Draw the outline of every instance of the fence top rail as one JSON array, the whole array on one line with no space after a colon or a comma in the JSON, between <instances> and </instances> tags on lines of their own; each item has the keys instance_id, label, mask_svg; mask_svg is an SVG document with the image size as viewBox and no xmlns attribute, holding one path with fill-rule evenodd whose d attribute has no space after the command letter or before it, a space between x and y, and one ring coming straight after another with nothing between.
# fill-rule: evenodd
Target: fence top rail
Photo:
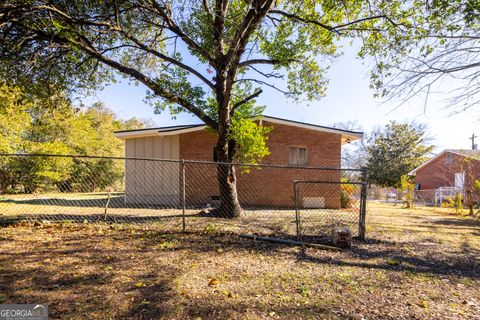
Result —
<instances>
[{"instance_id":1,"label":"fence top rail","mask_svg":"<svg viewBox=\"0 0 480 320\"><path fill-rule=\"evenodd\" d=\"M78 155L43 154L29 154L7 153L0 153L0 156L23 157L49 157L72 158L95 159L127 160L156 161L160 162L183 163L209 164L222 165L231 165L247 167L274 168L286 168L302 170L314 170L337 171L362 172L362 169L350 168L321 167L309 166L297 166L274 164L250 164L234 162L229 163L201 160L168 159L133 157L98 156Z\"/></svg>"}]
</instances>

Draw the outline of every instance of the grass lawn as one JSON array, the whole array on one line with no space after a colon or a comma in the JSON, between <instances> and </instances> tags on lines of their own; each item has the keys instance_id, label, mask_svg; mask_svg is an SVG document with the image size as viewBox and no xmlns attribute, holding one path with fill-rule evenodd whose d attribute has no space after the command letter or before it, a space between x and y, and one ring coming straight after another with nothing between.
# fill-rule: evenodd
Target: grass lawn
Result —
<instances>
[{"instance_id":1,"label":"grass lawn","mask_svg":"<svg viewBox=\"0 0 480 320\"><path fill-rule=\"evenodd\" d=\"M155 224L136 225L91 223L62 223L32 224L21 222L0 229L0 303L48 303L51 318L80 319L355 319L480 319L480 222L468 217L435 212L431 209L403 209L399 206L370 203L367 234L369 241L355 244L353 249L345 252L334 252L262 243L240 238L230 227L209 224L199 232L179 233L165 233Z\"/></svg>"}]
</instances>

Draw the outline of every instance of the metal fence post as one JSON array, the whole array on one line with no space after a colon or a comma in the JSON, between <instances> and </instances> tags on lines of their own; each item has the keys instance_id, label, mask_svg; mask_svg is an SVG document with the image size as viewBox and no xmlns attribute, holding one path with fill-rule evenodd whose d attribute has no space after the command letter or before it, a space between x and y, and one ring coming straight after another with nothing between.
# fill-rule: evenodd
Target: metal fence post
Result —
<instances>
[{"instance_id":1,"label":"metal fence post","mask_svg":"<svg viewBox=\"0 0 480 320\"><path fill-rule=\"evenodd\" d=\"M362 179L361 196L360 207L359 228L358 234L360 240L365 240L366 226L366 214L367 192L367 169L366 167L362 167Z\"/></svg>"},{"instance_id":2,"label":"metal fence post","mask_svg":"<svg viewBox=\"0 0 480 320\"><path fill-rule=\"evenodd\" d=\"M300 216L299 201L299 197L297 184L294 180L293 186L294 198L295 205L296 227L296 231L297 241L301 241L301 233Z\"/></svg>"},{"instance_id":3,"label":"metal fence post","mask_svg":"<svg viewBox=\"0 0 480 320\"><path fill-rule=\"evenodd\" d=\"M181 165L181 180L182 178L181 184L181 188L182 216L182 232L185 232L186 230L186 224L185 213L186 203L185 199L186 199L185 191L186 187L185 170L185 162L182 158Z\"/></svg>"}]
</instances>

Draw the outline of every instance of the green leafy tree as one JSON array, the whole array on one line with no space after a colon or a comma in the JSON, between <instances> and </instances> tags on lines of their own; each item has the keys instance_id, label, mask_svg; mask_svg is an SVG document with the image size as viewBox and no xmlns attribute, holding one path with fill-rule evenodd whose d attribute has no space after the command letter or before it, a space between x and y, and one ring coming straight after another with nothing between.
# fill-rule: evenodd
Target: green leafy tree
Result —
<instances>
[{"instance_id":1,"label":"green leafy tree","mask_svg":"<svg viewBox=\"0 0 480 320\"><path fill-rule=\"evenodd\" d=\"M386 23L395 25L397 5L387 5L392 1L383 1L377 6L366 0L281 1L261 0L170 1L164 0L93 1L41 1L5 0L0 5L0 70L21 82L35 83L48 81L58 88L83 88L114 79L116 72L148 88L148 97L159 111L168 110L174 115L180 112L188 112L194 114L218 134L217 155L220 162L232 163L240 150L260 150L251 144L252 140L234 133L234 127L247 126L245 121L235 120L235 114L245 103L252 102L261 94L262 87L269 87L297 100L303 99L314 100L324 95L327 82L325 78L326 61L338 54L336 41L359 32L378 33ZM242 212L237 197L235 166L220 164L218 168L218 181L222 203L219 211L225 216L236 217ZM248 134L257 141L262 134ZM262 150L253 159L265 154Z\"/></svg>"},{"instance_id":2,"label":"green leafy tree","mask_svg":"<svg viewBox=\"0 0 480 320\"><path fill-rule=\"evenodd\" d=\"M58 183L68 177L73 162L71 158L37 156L35 157L16 157L12 159L12 163L9 169L14 173L15 179L15 185L20 184L23 188L23 192L30 193L55 190ZM58 152L68 152L68 148L64 145L54 142L47 142L40 144L35 144L32 153L43 154L50 154Z\"/></svg>"},{"instance_id":3,"label":"green leafy tree","mask_svg":"<svg viewBox=\"0 0 480 320\"><path fill-rule=\"evenodd\" d=\"M53 154L58 155L67 154L109 156L123 156L123 143L114 136L114 131L132 128L142 128L146 124L141 120L135 119L119 120L112 111L99 102L87 108L74 108L66 98L59 95L46 99L42 96L37 97L26 93L17 87L5 83L0 86L0 153ZM16 157L0 156L0 193L18 190L30 193L33 192L58 190L63 191L79 191L88 192L102 190L115 185L123 177L123 163L109 159L91 159L55 157Z\"/></svg>"},{"instance_id":4,"label":"green leafy tree","mask_svg":"<svg viewBox=\"0 0 480 320\"><path fill-rule=\"evenodd\" d=\"M25 100L20 89L15 87L11 87L4 83L0 83L0 153L16 153L19 149L22 142L22 131L28 124L30 120L27 111L30 105ZM12 164L12 159L7 157L0 157L0 193L4 193L14 182L14 177L13 173L10 169Z\"/></svg>"},{"instance_id":5,"label":"green leafy tree","mask_svg":"<svg viewBox=\"0 0 480 320\"><path fill-rule=\"evenodd\" d=\"M368 159L369 181L383 187L391 187L400 188L407 174L412 170L427 160L428 155L433 151L434 146L428 144L426 137L425 127L421 125L413 123L397 123L393 121L386 125L384 129L378 131L373 134L372 143L367 147Z\"/></svg>"}]
</instances>

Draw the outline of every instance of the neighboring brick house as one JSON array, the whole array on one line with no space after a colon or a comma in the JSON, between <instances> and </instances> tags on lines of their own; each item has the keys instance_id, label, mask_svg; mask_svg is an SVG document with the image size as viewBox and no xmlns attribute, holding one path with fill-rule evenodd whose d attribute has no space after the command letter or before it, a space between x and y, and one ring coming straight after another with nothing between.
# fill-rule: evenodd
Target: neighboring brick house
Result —
<instances>
[{"instance_id":1,"label":"neighboring brick house","mask_svg":"<svg viewBox=\"0 0 480 320\"><path fill-rule=\"evenodd\" d=\"M474 190L475 180L480 179L480 150L446 149L437 155L410 172L409 175L415 176L416 189L420 191L425 199L433 200L435 191L441 188L454 188L459 192L463 193L467 190Z\"/></svg>"},{"instance_id":2,"label":"neighboring brick house","mask_svg":"<svg viewBox=\"0 0 480 320\"><path fill-rule=\"evenodd\" d=\"M237 186L240 203L244 206L260 206L293 207L293 179L315 179L329 181L340 181L340 171L306 169L310 167L341 168L341 145L362 138L362 133L343 130L271 117L263 116L261 125L272 127L266 143L271 154L263 159L261 163L289 166L296 168L277 168L272 167L252 168L247 172L241 166L237 170ZM217 139L216 135L204 125L186 125L180 126L124 131L115 132L117 137L125 140L125 157L142 158L196 160L205 161L214 161L214 149ZM126 160L126 198L128 202L178 205L180 194L181 177L178 162L167 163L135 160ZM185 196L189 205L202 205L218 197L218 184L216 178L216 166L211 164L197 163L187 163L185 172L186 190ZM305 190L302 200L305 206L336 208L340 207L340 185L329 185L327 190L323 187Z\"/></svg>"}]
</instances>

